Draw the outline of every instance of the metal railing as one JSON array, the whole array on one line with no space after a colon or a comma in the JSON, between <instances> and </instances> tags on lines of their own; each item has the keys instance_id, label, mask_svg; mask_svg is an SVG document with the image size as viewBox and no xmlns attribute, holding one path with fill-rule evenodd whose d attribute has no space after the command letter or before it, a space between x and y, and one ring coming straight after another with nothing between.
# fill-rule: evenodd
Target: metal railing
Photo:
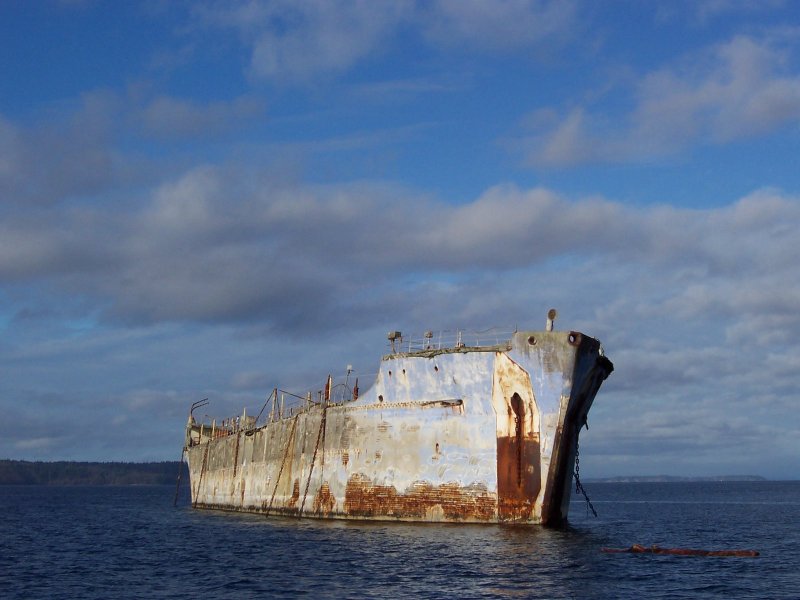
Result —
<instances>
[{"instance_id":1,"label":"metal railing","mask_svg":"<svg viewBox=\"0 0 800 600\"><path fill-rule=\"evenodd\" d=\"M329 406L342 405L357 399L360 393L372 385L377 373L357 374L348 367L347 374L332 378L327 392L324 385L321 389L307 392L302 395L275 388L267 398L256 416L249 415L246 409L239 415L206 423L195 423L195 431L189 439L189 445L199 444L202 438L216 438L253 430L273 422L289 419L325 403ZM444 330L436 333L427 331L420 335L403 336L398 331L388 339L391 354L436 351L463 348L477 348L507 345L517 330L492 328L483 331L455 330ZM206 399L201 405L208 404Z\"/></svg>"},{"instance_id":2,"label":"metal railing","mask_svg":"<svg viewBox=\"0 0 800 600\"><path fill-rule=\"evenodd\" d=\"M193 446L201 443L201 439L213 439L255 430L270 423L290 419L315 407L325 403L330 407L344 404L357 399L359 392L372 385L377 373L355 375L352 370L345 375L332 379L327 394L324 388L301 395L275 388L267 398L258 413L253 417L246 407L242 414L208 422L194 422L194 430L190 436L188 445ZM210 416L206 415L204 421L208 420Z\"/></svg>"},{"instance_id":3,"label":"metal railing","mask_svg":"<svg viewBox=\"0 0 800 600\"><path fill-rule=\"evenodd\" d=\"M509 342L516 330L493 328L481 331L455 330L446 330L436 333L427 330L423 335L415 334L408 336L401 335L394 337L390 335L388 347L389 346L391 353L409 353L471 347L482 347L503 345Z\"/></svg>"}]
</instances>

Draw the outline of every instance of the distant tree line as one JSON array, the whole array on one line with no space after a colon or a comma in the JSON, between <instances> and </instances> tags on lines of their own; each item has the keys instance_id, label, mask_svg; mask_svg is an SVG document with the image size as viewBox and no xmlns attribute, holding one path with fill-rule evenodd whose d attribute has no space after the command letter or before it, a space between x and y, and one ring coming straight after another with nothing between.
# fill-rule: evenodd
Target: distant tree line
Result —
<instances>
[{"instance_id":1,"label":"distant tree line","mask_svg":"<svg viewBox=\"0 0 800 600\"><path fill-rule=\"evenodd\" d=\"M174 461L139 463L129 462L81 462L63 461L53 462L25 461L0 459L0 484L5 485L148 485L175 484L179 468L183 469L182 477L185 482L188 475L185 464Z\"/></svg>"}]
</instances>

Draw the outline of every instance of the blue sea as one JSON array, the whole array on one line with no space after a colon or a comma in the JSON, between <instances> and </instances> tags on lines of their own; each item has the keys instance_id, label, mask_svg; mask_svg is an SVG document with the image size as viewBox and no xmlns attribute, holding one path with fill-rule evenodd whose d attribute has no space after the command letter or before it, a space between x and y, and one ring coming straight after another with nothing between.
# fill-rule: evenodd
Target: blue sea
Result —
<instances>
[{"instance_id":1,"label":"blue sea","mask_svg":"<svg viewBox=\"0 0 800 600\"><path fill-rule=\"evenodd\" d=\"M723 482L715 483L597 483L585 485L599 516L594 518L581 498L572 501L569 527L561 530L514 526L333 522L255 516L190 509L184 488L177 507L173 507L173 486L135 487L48 487L0 486L0 598L292 598L605 598L642 600L681 598L800 598L800 482ZM761 552L757 558L676 556L645 554L605 554L600 548L634 545L710 549L753 549Z\"/></svg>"}]
</instances>

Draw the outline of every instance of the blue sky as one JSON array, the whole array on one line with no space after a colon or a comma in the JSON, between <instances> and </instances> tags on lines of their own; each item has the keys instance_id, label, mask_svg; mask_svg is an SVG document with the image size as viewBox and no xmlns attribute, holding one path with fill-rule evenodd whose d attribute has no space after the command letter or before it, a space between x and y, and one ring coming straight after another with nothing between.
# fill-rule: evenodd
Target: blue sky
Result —
<instances>
[{"instance_id":1,"label":"blue sky","mask_svg":"<svg viewBox=\"0 0 800 600\"><path fill-rule=\"evenodd\" d=\"M109 2L43 1L0 3L0 338L0 457L49 460L176 460L187 408L192 401L209 396L215 415L258 410L273 386L304 392L352 364L365 385L386 348L385 332L498 328L540 328L551 305L560 309L559 326L600 337L617 368L599 395L582 440L581 466L587 475L751 473L796 480L800 474L800 312L800 10L794 2L717 0L653 2L441 1Z\"/></svg>"}]
</instances>

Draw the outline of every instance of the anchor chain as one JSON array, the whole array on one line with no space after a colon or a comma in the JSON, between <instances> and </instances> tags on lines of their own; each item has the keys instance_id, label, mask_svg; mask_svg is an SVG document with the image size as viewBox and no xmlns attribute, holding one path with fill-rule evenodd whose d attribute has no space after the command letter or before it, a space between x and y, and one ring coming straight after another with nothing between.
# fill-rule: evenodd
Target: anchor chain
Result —
<instances>
[{"instance_id":1,"label":"anchor chain","mask_svg":"<svg viewBox=\"0 0 800 600\"><path fill-rule=\"evenodd\" d=\"M579 448L578 439L576 436L576 445L575 468L574 473L576 488L575 487L576 492L583 495L587 504L587 517L590 508L594 516L595 517L599 517L589 498L580 480L580 474L579 476L580 467Z\"/></svg>"}]
</instances>

